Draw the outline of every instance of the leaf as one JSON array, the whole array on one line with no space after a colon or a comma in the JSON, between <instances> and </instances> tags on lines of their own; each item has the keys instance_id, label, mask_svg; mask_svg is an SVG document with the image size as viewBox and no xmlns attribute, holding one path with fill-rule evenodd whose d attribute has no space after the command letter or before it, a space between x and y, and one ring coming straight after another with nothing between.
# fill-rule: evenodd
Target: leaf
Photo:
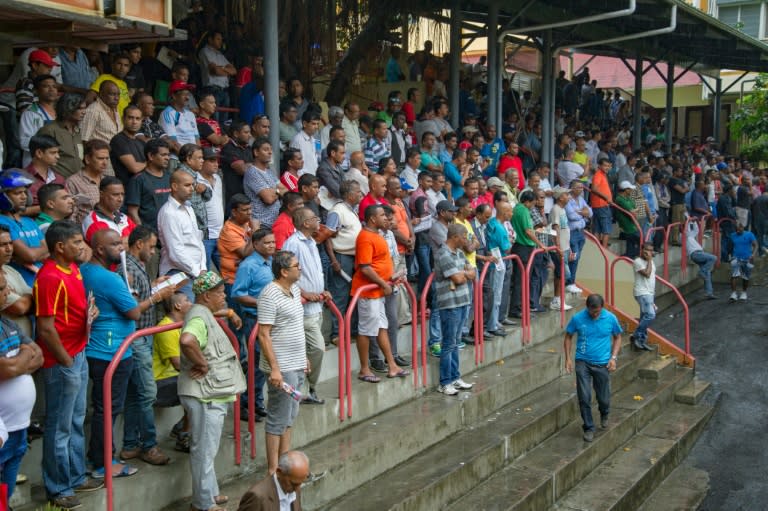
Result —
<instances>
[{"instance_id":1,"label":"leaf","mask_svg":"<svg viewBox=\"0 0 768 511\"><path fill-rule=\"evenodd\" d=\"M636 401L640 401L644 400L644 397L641 395L634 395L633 398Z\"/></svg>"}]
</instances>

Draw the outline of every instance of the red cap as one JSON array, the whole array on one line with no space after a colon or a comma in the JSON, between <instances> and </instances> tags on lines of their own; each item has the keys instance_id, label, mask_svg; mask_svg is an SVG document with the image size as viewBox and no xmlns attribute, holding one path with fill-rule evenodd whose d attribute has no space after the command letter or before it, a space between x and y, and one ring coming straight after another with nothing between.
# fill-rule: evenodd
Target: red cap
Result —
<instances>
[{"instance_id":1,"label":"red cap","mask_svg":"<svg viewBox=\"0 0 768 511\"><path fill-rule=\"evenodd\" d=\"M41 63L50 67L57 67L60 65L54 61L50 54L43 50L38 50L33 51L29 54L28 61L30 65L35 62Z\"/></svg>"},{"instance_id":2,"label":"red cap","mask_svg":"<svg viewBox=\"0 0 768 511\"><path fill-rule=\"evenodd\" d=\"M180 80L175 80L170 83L169 88L169 94L173 95L174 94L179 91L186 90L190 91L195 89L195 84L188 84L187 82Z\"/></svg>"}]
</instances>

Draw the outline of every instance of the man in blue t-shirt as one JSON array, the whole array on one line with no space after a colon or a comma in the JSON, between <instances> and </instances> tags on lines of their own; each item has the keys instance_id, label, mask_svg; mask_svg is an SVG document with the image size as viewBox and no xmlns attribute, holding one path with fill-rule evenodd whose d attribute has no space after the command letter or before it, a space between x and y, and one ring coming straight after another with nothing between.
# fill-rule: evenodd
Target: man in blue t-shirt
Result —
<instances>
[{"instance_id":1,"label":"man in blue t-shirt","mask_svg":"<svg viewBox=\"0 0 768 511\"><path fill-rule=\"evenodd\" d=\"M733 256L730 262L731 266L731 284L732 292L730 296L729 301L733 302L737 300L742 301L747 301L747 291L752 270L754 266L753 261L758 248L757 239L751 231L746 231L744 225L741 221L736 221L736 231L730 234L729 237L733 250ZM742 291L737 294L737 283L740 278L742 281Z\"/></svg>"},{"instance_id":2,"label":"man in blue t-shirt","mask_svg":"<svg viewBox=\"0 0 768 511\"><path fill-rule=\"evenodd\" d=\"M607 429L610 409L610 384L609 373L615 371L618 353L620 349L622 329L615 315L603 308L605 302L600 294L591 294L586 301L586 308L573 316L567 325L564 339L565 365L566 372L570 374L574 368L572 353L573 336L577 335L575 355L575 363L577 382L577 393L584 432L583 439L590 443L594 438L594 426L591 405L591 387L594 386L601 418L601 429Z\"/></svg>"}]
</instances>

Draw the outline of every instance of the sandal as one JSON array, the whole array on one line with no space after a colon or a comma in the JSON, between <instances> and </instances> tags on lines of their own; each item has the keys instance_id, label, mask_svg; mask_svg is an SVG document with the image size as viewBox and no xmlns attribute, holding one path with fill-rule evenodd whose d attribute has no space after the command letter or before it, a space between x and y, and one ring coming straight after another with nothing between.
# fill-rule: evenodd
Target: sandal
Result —
<instances>
[{"instance_id":1,"label":"sandal","mask_svg":"<svg viewBox=\"0 0 768 511\"><path fill-rule=\"evenodd\" d=\"M367 374L369 375L358 375L358 380L369 383L378 383L382 380L380 378L372 374Z\"/></svg>"},{"instance_id":2,"label":"sandal","mask_svg":"<svg viewBox=\"0 0 768 511\"><path fill-rule=\"evenodd\" d=\"M409 370L402 369L401 370L394 374L395 375L389 375L388 373L387 378L393 379L391 378L404 378L411 374Z\"/></svg>"},{"instance_id":3,"label":"sandal","mask_svg":"<svg viewBox=\"0 0 768 511\"><path fill-rule=\"evenodd\" d=\"M174 448L176 451L188 453L190 452L190 436L188 432L181 432L178 438Z\"/></svg>"},{"instance_id":4,"label":"sandal","mask_svg":"<svg viewBox=\"0 0 768 511\"><path fill-rule=\"evenodd\" d=\"M225 495L219 495L215 497L214 498L214 503L217 505L222 505L226 504L229 500L229 497Z\"/></svg>"}]
</instances>

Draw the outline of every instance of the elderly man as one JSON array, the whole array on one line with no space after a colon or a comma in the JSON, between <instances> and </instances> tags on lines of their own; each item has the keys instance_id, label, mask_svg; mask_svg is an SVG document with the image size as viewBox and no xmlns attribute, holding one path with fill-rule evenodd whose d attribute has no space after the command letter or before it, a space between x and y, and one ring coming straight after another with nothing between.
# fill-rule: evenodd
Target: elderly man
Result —
<instances>
[{"instance_id":1,"label":"elderly man","mask_svg":"<svg viewBox=\"0 0 768 511\"><path fill-rule=\"evenodd\" d=\"M313 237L319 232L320 224L320 218L310 209L305 206L296 210L293 214L293 222L296 232L287 239L283 246L283 250L291 252L296 256L301 267L298 284L304 304L304 318L303 323L307 346L306 353L312 370L307 377L309 384L309 393L303 398L302 403L307 404L324 404L324 400L317 397L315 388L317 384L323 361L324 343L322 332L322 322L323 316L322 303L332 295L325 289L325 281L322 263L317 245Z\"/></svg>"},{"instance_id":2,"label":"elderly man","mask_svg":"<svg viewBox=\"0 0 768 511\"><path fill-rule=\"evenodd\" d=\"M601 429L607 429L610 410L610 372L616 371L617 357L620 350L622 329L615 315L603 308L604 302L603 297L598 294L591 294L586 301L586 309L579 312L572 317L567 326L564 338L565 366L566 372L570 374L574 371L573 346L573 339L576 334L575 366L577 381L577 392L581 416L583 423L583 439L588 442L592 442L594 438L594 426L592 412L592 385L595 391L601 416Z\"/></svg>"},{"instance_id":3,"label":"elderly man","mask_svg":"<svg viewBox=\"0 0 768 511\"><path fill-rule=\"evenodd\" d=\"M573 293L581 293L582 289L575 285L576 274L582 250L586 241L584 231L587 223L592 217L593 213L583 196L584 185L580 180L576 179L570 183L570 198L565 207L570 233L570 247L571 257L568 263L569 269L569 275L566 281L566 291Z\"/></svg>"},{"instance_id":4,"label":"elderly man","mask_svg":"<svg viewBox=\"0 0 768 511\"><path fill-rule=\"evenodd\" d=\"M220 495L216 477L214 463L228 406L246 389L246 382L236 354L227 335L217 321L216 316L229 318L236 328L242 326L241 320L232 309L227 308L224 281L217 273L206 271L196 278L192 286L195 297L195 303L186 315L180 339L181 351L181 369L178 379L178 390L179 398L189 418L190 428L190 466L192 478L192 511L205 511L216 510L228 501L228 497Z\"/></svg>"},{"instance_id":5,"label":"elderly man","mask_svg":"<svg viewBox=\"0 0 768 511\"><path fill-rule=\"evenodd\" d=\"M249 489L247 493L242 497L238 511L301 511L301 499L300 488L302 483L310 477L309 459L302 451L289 451L280 456L275 474L264 479Z\"/></svg>"},{"instance_id":6,"label":"elderly man","mask_svg":"<svg viewBox=\"0 0 768 511\"><path fill-rule=\"evenodd\" d=\"M324 126L320 131L321 150L324 151L331 139L330 134L333 127L338 127L343 129L344 110L338 106L331 106L328 111L328 115L329 123Z\"/></svg>"},{"instance_id":7,"label":"elderly man","mask_svg":"<svg viewBox=\"0 0 768 511\"><path fill-rule=\"evenodd\" d=\"M297 258L291 252L279 251L273 256L272 269L274 280L264 288L258 299L259 340L262 354L258 367L267 375L269 385L268 396L268 413L265 427L266 435L266 452L268 475L273 475L277 469L279 456L289 451L293 424L299 412L298 390L303 384L305 372L309 369L306 350L306 342L303 324L304 311L301 301L301 291L297 283L301 276L301 269Z\"/></svg>"},{"instance_id":8,"label":"elderly man","mask_svg":"<svg viewBox=\"0 0 768 511\"><path fill-rule=\"evenodd\" d=\"M98 98L86 108L80 128L82 140L87 141L97 139L108 143L123 129L122 118L118 110L118 105L120 101L120 90L116 84L110 80L101 82ZM107 175L115 175L110 162L108 162Z\"/></svg>"},{"instance_id":9,"label":"elderly man","mask_svg":"<svg viewBox=\"0 0 768 511\"><path fill-rule=\"evenodd\" d=\"M345 132L346 150L351 153L363 150L359 127L360 108L358 104L351 102L344 105L344 117L342 121L342 126Z\"/></svg>"}]
</instances>

